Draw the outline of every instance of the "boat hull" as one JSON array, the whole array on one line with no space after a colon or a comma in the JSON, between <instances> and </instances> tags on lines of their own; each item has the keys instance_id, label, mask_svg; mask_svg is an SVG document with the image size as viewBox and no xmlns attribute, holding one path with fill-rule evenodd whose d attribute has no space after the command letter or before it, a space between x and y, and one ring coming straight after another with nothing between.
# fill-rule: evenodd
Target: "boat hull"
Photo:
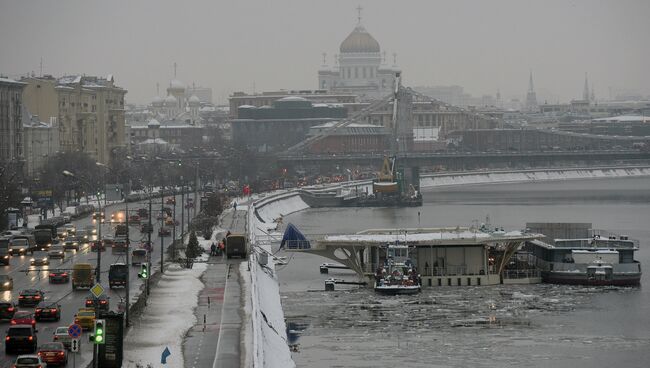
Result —
<instances>
[{"instance_id":1,"label":"boat hull","mask_svg":"<svg viewBox=\"0 0 650 368\"><path fill-rule=\"evenodd\" d=\"M543 272L542 275L543 282L547 283L576 285L599 286L636 286L640 284L641 274L639 273L620 275L622 274L613 274L611 279L599 279L589 278L586 273L566 272Z\"/></svg>"},{"instance_id":2,"label":"boat hull","mask_svg":"<svg viewBox=\"0 0 650 368\"><path fill-rule=\"evenodd\" d=\"M386 295L411 295L418 294L421 290L420 285L416 286L375 286L374 290L379 294Z\"/></svg>"}]
</instances>

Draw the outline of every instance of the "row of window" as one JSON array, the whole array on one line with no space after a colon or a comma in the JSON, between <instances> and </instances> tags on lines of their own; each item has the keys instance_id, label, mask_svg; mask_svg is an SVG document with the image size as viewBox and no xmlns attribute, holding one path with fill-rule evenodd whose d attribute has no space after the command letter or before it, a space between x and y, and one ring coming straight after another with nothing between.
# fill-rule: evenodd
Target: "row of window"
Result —
<instances>
[{"instance_id":1,"label":"row of window","mask_svg":"<svg viewBox=\"0 0 650 368\"><path fill-rule=\"evenodd\" d=\"M361 78L375 78L375 73L376 67L342 67L342 78L352 79L352 73L356 79Z\"/></svg>"}]
</instances>

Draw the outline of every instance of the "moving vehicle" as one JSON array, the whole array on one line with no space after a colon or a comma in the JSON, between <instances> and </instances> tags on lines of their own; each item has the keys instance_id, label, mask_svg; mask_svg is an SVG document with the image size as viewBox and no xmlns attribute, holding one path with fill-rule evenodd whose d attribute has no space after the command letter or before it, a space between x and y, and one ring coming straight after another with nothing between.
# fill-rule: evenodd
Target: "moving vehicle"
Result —
<instances>
[{"instance_id":1,"label":"moving vehicle","mask_svg":"<svg viewBox=\"0 0 650 368\"><path fill-rule=\"evenodd\" d=\"M141 230L140 228L141 233L149 233L153 232L153 225L148 223L145 223L141 225Z\"/></svg>"},{"instance_id":2,"label":"moving vehicle","mask_svg":"<svg viewBox=\"0 0 650 368\"><path fill-rule=\"evenodd\" d=\"M94 296L90 296L86 298L85 303L85 307L89 309L91 308L94 309L101 311L106 311L106 313L109 309L109 298L104 295L100 295L100 297L96 298Z\"/></svg>"},{"instance_id":3,"label":"moving vehicle","mask_svg":"<svg viewBox=\"0 0 650 368\"><path fill-rule=\"evenodd\" d=\"M33 255L30 261L30 265L33 266L40 266L49 265L49 262L48 253L43 251L39 251L34 254Z\"/></svg>"},{"instance_id":4,"label":"moving vehicle","mask_svg":"<svg viewBox=\"0 0 650 368\"><path fill-rule=\"evenodd\" d=\"M63 227L66 231L68 236L75 236L76 234L76 229L75 225L70 223L67 223L63 225Z\"/></svg>"},{"instance_id":5,"label":"moving vehicle","mask_svg":"<svg viewBox=\"0 0 650 368\"><path fill-rule=\"evenodd\" d=\"M170 230L168 228L162 227L161 227L158 232L158 235L162 237L166 236L170 236L171 234Z\"/></svg>"},{"instance_id":6,"label":"moving vehicle","mask_svg":"<svg viewBox=\"0 0 650 368\"><path fill-rule=\"evenodd\" d=\"M47 366L42 359L37 355L19 355L14 363L13 368L39 368Z\"/></svg>"},{"instance_id":7,"label":"moving vehicle","mask_svg":"<svg viewBox=\"0 0 650 368\"><path fill-rule=\"evenodd\" d=\"M67 350L62 342L49 342L41 345L38 349L38 356L49 366L66 366L68 361Z\"/></svg>"},{"instance_id":8,"label":"moving vehicle","mask_svg":"<svg viewBox=\"0 0 650 368\"><path fill-rule=\"evenodd\" d=\"M66 349L70 349L71 347L71 338L68 332L68 326L60 326L55 329L53 336L53 341L62 343Z\"/></svg>"},{"instance_id":9,"label":"moving vehicle","mask_svg":"<svg viewBox=\"0 0 650 368\"><path fill-rule=\"evenodd\" d=\"M63 246L58 244L56 245L52 245L47 252L48 257L51 258L57 258L64 259L65 257L65 250Z\"/></svg>"},{"instance_id":10,"label":"moving vehicle","mask_svg":"<svg viewBox=\"0 0 650 368\"><path fill-rule=\"evenodd\" d=\"M247 239L245 234L231 234L226 237L226 242L225 246L226 250L226 255L228 259L236 256L244 259L247 255L248 249L248 244Z\"/></svg>"},{"instance_id":11,"label":"moving vehicle","mask_svg":"<svg viewBox=\"0 0 650 368\"><path fill-rule=\"evenodd\" d=\"M74 317L74 323L80 325L83 330L89 330L94 327L95 317L95 310L91 308L92 309L86 308L81 308Z\"/></svg>"},{"instance_id":12,"label":"moving vehicle","mask_svg":"<svg viewBox=\"0 0 650 368\"><path fill-rule=\"evenodd\" d=\"M63 270L56 269L50 271L48 276L49 280L49 283L68 283L69 281L69 275L67 271Z\"/></svg>"},{"instance_id":13,"label":"moving vehicle","mask_svg":"<svg viewBox=\"0 0 650 368\"><path fill-rule=\"evenodd\" d=\"M91 288L94 284L94 270L91 264L87 263L77 263L73 265L72 280L72 289L75 290L79 288Z\"/></svg>"},{"instance_id":14,"label":"moving vehicle","mask_svg":"<svg viewBox=\"0 0 650 368\"><path fill-rule=\"evenodd\" d=\"M30 245L28 240L23 238L19 238L13 237L9 242L9 254L13 256L14 255L25 255L29 250Z\"/></svg>"},{"instance_id":15,"label":"moving vehicle","mask_svg":"<svg viewBox=\"0 0 650 368\"><path fill-rule=\"evenodd\" d=\"M13 302L3 301L5 302L0 302L0 320L11 320L16 312L16 308L14 303Z\"/></svg>"},{"instance_id":16,"label":"moving vehicle","mask_svg":"<svg viewBox=\"0 0 650 368\"><path fill-rule=\"evenodd\" d=\"M408 245L398 244L389 244L386 249L386 259L383 267L379 267L375 275L375 282L374 289L378 294L391 295L405 295L416 294L421 291L421 284L419 275L413 271L413 264L409 257L409 249Z\"/></svg>"},{"instance_id":17,"label":"moving vehicle","mask_svg":"<svg viewBox=\"0 0 650 368\"><path fill-rule=\"evenodd\" d=\"M138 215L133 215L129 216L129 223L132 224L140 224L141 220L141 217Z\"/></svg>"},{"instance_id":18,"label":"moving vehicle","mask_svg":"<svg viewBox=\"0 0 650 368\"><path fill-rule=\"evenodd\" d=\"M56 226L53 224L40 224L35 227L33 233L34 239L37 247L42 250L48 249L52 245L53 241L56 237Z\"/></svg>"},{"instance_id":19,"label":"moving vehicle","mask_svg":"<svg viewBox=\"0 0 650 368\"><path fill-rule=\"evenodd\" d=\"M59 321L61 317L61 306L55 302L47 302L43 301L37 306L34 312L34 316L35 320L40 322L44 320Z\"/></svg>"},{"instance_id":20,"label":"moving vehicle","mask_svg":"<svg viewBox=\"0 0 650 368\"><path fill-rule=\"evenodd\" d=\"M38 305L44 298L43 292L39 290L35 289L25 289L20 292L18 305L21 307L32 307Z\"/></svg>"},{"instance_id":21,"label":"moving vehicle","mask_svg":"<svg viewBox=\"0 0 650 368\"><path fill-rule=\"evenodd\" d=\"M147 255L148 253L146 249L134 249L132 252L131 262L132 266L137 266L142 264L143 263L147 262Z\"/></svg>"},{"instance_id":22,"label":"moving vehicle","mask_svg":"<svg viewBox=\"0 0 650 368\"><path fill-rule=\"evenodd\" d=\"M64 250L72 250L79 251L79 243L76 238L70 237L66 237L63 243L63 246Z\"/></svg>"},{"instance_id":23,"label":"moving vehicle","mask_svg":"<svg viewBox=\"0 0 650 368\"><path fill-rule=\"evenodd\" d=\"M124 237L126 237L128 230L127 226L124 224L117 224L115 228L115 232L114 234L115 238Z\"/></svg>"},{"instance_id":24,"label":"moving vehicle","mask_svg":"<svg viewBox=\"0 0 650 368\"><path fill-rule=\"evenodd\" d=\"M128 249L128 244L125 238L118 238L120 239L115 239L114 243L112 245L112 253L126 253Z\"/></svg>"},{"instance_id":25,"label":"moving vehicle","mask_svg":"<svg viewBox=\"0 0 650 368\"><path fill-rule=\"evenodd\" d=\"M109 272L109 288L113 288L119 286L124 287L126 286L128 269L127 265L123 263L116 263L110 265Z\"/></svg>"},{"instance_id":26,"label":"moving vehicle","mask_svg":"<svg viewBox=\"0 0 650 368\"><path fill-rule=\"evenodd\" d=\"M0 264L7 265L9 265L10 261L10 254L9 247L10 239L12 239L8 236L3 236L1 237L0 238Z\"/></svg>"},{"instance_id":27,"label":"moving vehicle","mask_svg":"<svg viewBox=\"0 0 650 368\"><path fill-rule=\"evenodd\" d=\"M13 279L12 277L8 275L4 274L0 275L0 290L6 291L7 290L12 290L13 288Z\"/></svg>"},{"instance_id":28,"label":"moving vehicle","mask_svg":"<svg viewBox=\"0 0 650 368\"><path fill-rule=\"evenodd\" d=\"M33 318L33 314L31 311L19 310L20 311L16 311L10 322L11 325L30 325L35 328L36 324L36 320Z\"/></svg>"}]
</instances>

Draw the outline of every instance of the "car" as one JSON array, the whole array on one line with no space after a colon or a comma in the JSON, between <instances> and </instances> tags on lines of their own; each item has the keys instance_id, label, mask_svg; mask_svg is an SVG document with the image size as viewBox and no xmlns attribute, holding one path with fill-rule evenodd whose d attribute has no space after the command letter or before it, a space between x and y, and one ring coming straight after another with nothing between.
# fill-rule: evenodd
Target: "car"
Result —
<instances>
[{"instance_id":1,"label":"car","mask_svg":"<svg viewBox=\"0 0 650 368\"><path fill-rule=\"evenodd\" d=\"M68 283L70 279L68 271L64 270L57 269L49 271L48 280L49 278L49 283L53 284L58 283Z\"/></svg>"},{"instance_id":2,"label":"car","mask_svg":"<svg viewBox=\"0 0 650 368\"><path fill-rule=\"evenodd\" d=\"M63 226L69 236L74 236L76 233L76 227L73 225L75 224L67 223Z\"/></svg>"},{"instance_id":3,"label":"car","mask_svg":"<svg viewBox=\"0 0 650 368\"><path fill-rule=\"evenodd\" d=\"M25 325L13 325L8 328L5 339L5 350L6 354L12 354L18 351L25 351L29 353L34 353L38 345L36 330L32 325L29 324Z\"/></svg>"},{"instance_id":4,"label":"car","mask_svg":"<svg viewBox=\"0 0 650 368\"><path fill-rule=\"evenodd\" d=\"M53 341L62 343L63 344L65 348L70 349L71 347L71 339L72 339L68 332L69 327L67 326L60 326L55 329L55 330L53 334Z\"/></svg>"},{"instance_id":5,"label":"car","mask_svg":"<svg viewBox=\"0 0 650 368\"><path fill-rule=\"evenodd\" d=\"M74 317L74 323L80 325L83 330L90 330L94 328L95 318L95 310L91 308L80 308L77 313Z\"/></svg>"},{"instance_id":6,"label":"car","mask_svg":"<svg viewBox=\"0 0 650 368\"><path fill-rule=\"evenodd\" d=\"M29 250L29 241L26 239L19 238L21 239L14 239L10 240L9 245L9 254L13 256L17 255L21 256L26 254Z\"/></svg>"},{"instance_id":7,"label":"car","mask_svg":"<svg viewBox=\"0 0 650 368\"><path fill-rule=\"evenodd\" d=\"M34 312L34 319L39 322L44 320L48 320L59 321L61 318L61 307L58 303L54 302L47 302L43 301L37 306Z\"/></svg>"},{"instance_id":8,"label":"car","mask_svg":"<svg viewBox=\"0 0 650 368\"><path fill-rule=\"evenodd\" d=\"M63 246L64 250L74 250L79 251L79 244L76 238L68 237L64 240Z\"/></svg>"},{"instance_id":9,"label":"car","mask_svg":"<svg viewBox=\"0 0 650 368\"><path fill-rule=\"evenodd\" d=\"M2 274L4 275L0 275L0 290L6 291L9 290L13 290L13 279L11 276Z\"/></svg>"},{"instance_id":10,"label":"car","mask_svg":"<svg viewBox=\"0 0 650 368\"><path fill-rule=\"evenodd\" d=\"M30 325L35 328L36 326L36 321L32 312L31 311L19 310L20 311L16 311L13 317L10 321L11 326L12 325Z\"/></svg>"},{"instance_id":11,"label":"car","mask_svg":"<svg viewBox=\"0 0 650 368\"><path fill-rule=\"evenodd\" d=\"M86 308L91 309L96 309L100 311L108 311L109 309L109 299L104 295L100 295L100 297L96 298L92 296L87 297L85 301L85 304Z\"/></svg>"},{"instance_id":12,"label":"car","mask_svg":"<svg viewBox=\"0 0 650 368\"><path fill-rule=\"evenodd\" d=\"M19 297L18 303L19 307L32 307L38 305L44 298L43 292L39 290L35 289L25 289L20 292Z\"/></svg>"},{"instance_id":13,"label":"car","mask_svg":"<svg viewBox=\"0 0 650 368\"><path fill-rule=\"evenodd\" d=\"M0 302L0 320L11 320L16 312L16 308L14 303L12 302L2 301L4 302Z\"/></svg>"},{"instance_id":14,"label":"car","mask_svg":"<svg viewBox=\"0 0 650 368\"><path fill-rule=\"evenodd\" d=\"M132 215L128 217L130 218L128 219L130 224L138 224L142 221L141 220L140 216L136 215Z\"/></svg>"},{"instance_id":15,"label":"car","mask_svg":"<svg viewBox=\"0 0 650 368\"><path fill-rule=\"evenodd\" d=\"M158 235L162 237L163 236L169 236L171 233L169 229L164 227L161 227L158 232Z\"/></svg>"},{"instance_id":16,"label":"car","mask_svg":"<svg viewBox=\"0 0 650 368\"><path fill-rule=\"evenodd\" d=\"M39 368L48 366L38 355L33 355L21 355L16 358L16 360L12 366L14 368Z\"/></svg>"},{"instance_id":17,"label":"car","mask_svg":"<svg viewBox=\"0 0 650 368\"><path fill-rule=\"evenodd\" d=\"M42 266L49 265L49 262L48 253L43 251L37 251L39 252L34 252L34 253L30 261L30 265L33 266Z\"/></svg>"},{"instance_id":18,"label":"car","mask_svg":"<svg viewBox=\"0 0 650 368\"><path fill-rule=\"evenodd\" d=\"M178 220L176 220L170 217L169 217L165 219L165 225L172 226L178 226L179 224Z\"/></svg>"},{"instance_id":19,"label":"car","mask_svg":"<svg viewBox=\"0 0 650 368\"><path fill-rule=\"evenodd\" d=\"M68 354L66 349L62 342L49 342L41 345L38 349L38 356L49 366L66 366L68 359Z\"/></svg>"},{"instance_id":20,"label":"car","mask_svg":"<svg viewBox=\"0 0 650 368\"><path fill-rule=\"evenodd\" d=\"M96 240L90 243L90 248L92 252L103 251L105 251L105 246L104 241L98 240Z\"/></svg>"},{"instance_id":21,"label":"car","mask_svg":"<svg viewBox=\"0 0 650 368\"><path fill-rule=\"evenodd\" d=\"M175 199L174 197L170 197L166 199L165 203L167 204L171 204L171 205L175 204Z\"/></svg>"},{"instance_id":22,"label":"car","mask_svg":"<svg viewBox=\"0 0 650 368\"><path fill-rule=\"evenodd\" d=\"M47 254L50 259L57 258L64 259L65 257L65 250L63 246L61 245L52 245L49 249L47 253Z\"/></svg>"}]
</instances>

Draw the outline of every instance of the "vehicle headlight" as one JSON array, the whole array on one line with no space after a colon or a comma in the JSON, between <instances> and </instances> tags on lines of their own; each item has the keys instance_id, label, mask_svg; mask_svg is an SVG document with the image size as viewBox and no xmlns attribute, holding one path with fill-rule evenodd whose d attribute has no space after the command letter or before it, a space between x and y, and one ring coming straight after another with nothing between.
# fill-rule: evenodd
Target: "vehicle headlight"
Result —
<instances>
[{"instance_id":1,"label":"vehicle headlight","mask_svg":"<svg viewBox=\"0 0 650 368\"><path fill-rule=\"evenodd\" d=\"M9 283L8 281L3 284L5 286L9 286L10 285L10 281Z\"/></svg>"},{"instance_id":2,"label":"vehicle headlight","mask_svg":"<svg viewBox=\"0 0 650 368\"><path fill-rule=\"evenodd\" d=\"M30 261L33 262L36 260L33 258L31 258Z\"/></svg>"}]
</instances>

